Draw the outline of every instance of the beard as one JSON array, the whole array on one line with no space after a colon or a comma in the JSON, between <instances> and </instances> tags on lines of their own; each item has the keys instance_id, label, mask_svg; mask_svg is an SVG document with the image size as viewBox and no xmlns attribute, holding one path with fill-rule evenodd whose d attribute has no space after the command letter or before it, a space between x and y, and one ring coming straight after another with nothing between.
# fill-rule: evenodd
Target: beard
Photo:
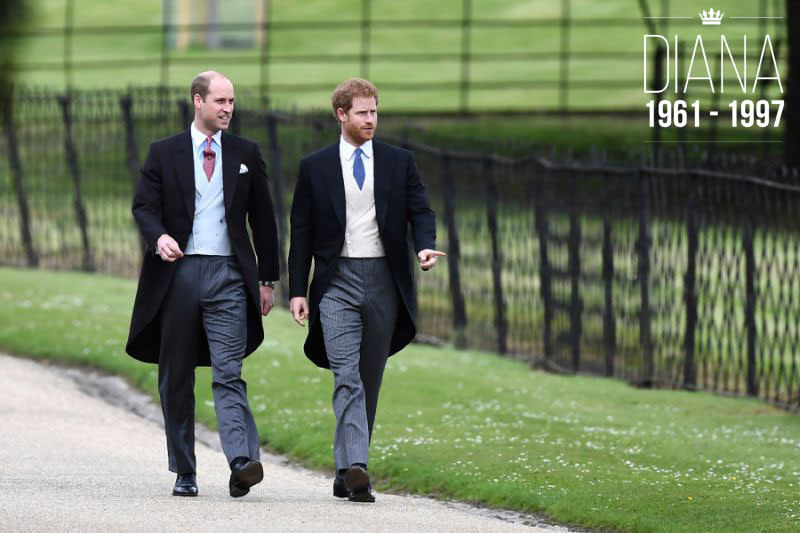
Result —
<instances>
[{"instance_id":1,"label":"beard","mask_svg":"<svg viewBox=\"0 0 800 533\"><path fill-rule=\"evenodd\" d=\"M345 130L349 137L360 145L372 139L374 135L376 128L375 124L370 130L362 126L354 126L351 124L345 126Z\"/></svg>"}]
</instances>

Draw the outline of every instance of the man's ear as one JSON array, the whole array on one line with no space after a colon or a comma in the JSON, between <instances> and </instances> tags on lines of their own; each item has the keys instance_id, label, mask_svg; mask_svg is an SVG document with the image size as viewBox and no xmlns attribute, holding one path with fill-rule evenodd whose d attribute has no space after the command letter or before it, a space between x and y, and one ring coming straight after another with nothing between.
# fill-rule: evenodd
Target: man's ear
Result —
<instances>
[{"instance_id":1,"label":"man's ear","mask_svg":"<svg viewBox=\"0 0 800 533\"><path fill-rule=\"evenodd\" d=\"M336 112L337 118L340 123L345 121L347 116L347 115L343 108L337 108Z\"/></svg>"}]
</instances>

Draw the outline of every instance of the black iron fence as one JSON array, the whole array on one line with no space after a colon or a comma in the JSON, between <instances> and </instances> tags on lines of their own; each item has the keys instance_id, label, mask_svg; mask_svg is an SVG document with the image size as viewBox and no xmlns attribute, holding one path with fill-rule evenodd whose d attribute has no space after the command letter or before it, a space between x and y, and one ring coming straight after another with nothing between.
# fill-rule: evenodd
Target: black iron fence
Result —
<instances>
[{"instance_id":1,"label":"black iron fence","mask_svg":"<svg viewBox=\"0 0 800 533\"><path fill-rule=\"evenodd\" d=\"M391 123L384 138L413 150L438 218L439 246L450 254L441 267L416 276L420 339L447 341L456 346L494 350L551 370L615 376L641 385L678 387L757 396L782 406L800 406L800 190L797 172L784 171L785 183L710 170L583 163L536 155L513 158L428 144ZM74 93L68 97L44 92L17 93L3 121L4 142L0 144L0 260L5 265L97 271L133 276L138 272L142 246L130 213L131 196L142 156L149 142L187 127L191 117L187 98L181 92L147 91ZM248 93L240 91L232 130L259 142L268 167L284 262L288 252L288 214L299 157L339 138L331 118L248 107Z\"/></svg>"}]
</instances>

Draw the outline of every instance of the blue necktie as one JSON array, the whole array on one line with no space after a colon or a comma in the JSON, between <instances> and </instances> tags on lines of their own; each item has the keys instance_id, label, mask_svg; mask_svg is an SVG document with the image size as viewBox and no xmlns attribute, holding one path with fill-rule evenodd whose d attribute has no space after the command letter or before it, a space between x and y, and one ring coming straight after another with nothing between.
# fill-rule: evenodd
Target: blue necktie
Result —
<instances>
[{"instance_id":1,"label":"blue necktie","mask_svg":"<svg viewBox=\"0 0 800 533\"><path fill-rule=\"evenodd\" d=\"M355 150L355 155L353 167L353 174L356 182L360 190L362 190L365 179L365 170L363 161L361 157L362 151L360 147Z\"/></svg>"}]
</instances>

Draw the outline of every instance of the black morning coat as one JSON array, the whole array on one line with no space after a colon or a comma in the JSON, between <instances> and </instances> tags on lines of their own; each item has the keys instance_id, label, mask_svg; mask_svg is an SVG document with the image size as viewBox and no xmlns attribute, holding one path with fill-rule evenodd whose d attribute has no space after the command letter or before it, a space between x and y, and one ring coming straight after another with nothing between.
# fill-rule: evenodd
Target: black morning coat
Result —
<instances>
[{"instance_id":1,"label":"black morning coat","mask_svg":"<svg viewBox=\"0 0 800 533\"><path fill-rule=\"evenodd\" d=\"M304 158L301 162L291 212L291 244L288 263L289 273L290 297L306 296L312 257L314 261L313 277L309 290L309 331L304 347L306 356L319 367L329 368L319 317L319 304L336 269L344 243L346 215L345 194L338 142ZM375 209L379 232L394 281L402 301L391 343L390 356L405 347L416 336L415 311L412 307L412 264L408 248L407 231L410 223L416 253L424 249L435 249L435 216L429 205L428 198L413 157L409 151L373 140Z\"/></svg>"},{"instance_id":2,"label":"black morning coat","mask_svg":"<svg viewBox=\"0 0 800 533\"><path fill-rule=\"evenodd\" d=\"M188 131L154 142L150 147L133 200L133 215L146 245L126 350L129 355L144 362L158 363L160 348L159 311L179 261L165 262L155 253L157 240L164 233L174 238L183 251L186 246L192 229L195 206L195 184L192 136ZM233 251L245 281L248 299L246 356L260 345L264 336L261 318L258 281L279 281L279 260L276 225L268 186L265 164L255 143L223 132L221 136L223 189L226 222ZM207 339L201 340L196 366L210 366ZM245 226L248 218L252 234L252 245Z\"/></svg>"}]
</instances>

